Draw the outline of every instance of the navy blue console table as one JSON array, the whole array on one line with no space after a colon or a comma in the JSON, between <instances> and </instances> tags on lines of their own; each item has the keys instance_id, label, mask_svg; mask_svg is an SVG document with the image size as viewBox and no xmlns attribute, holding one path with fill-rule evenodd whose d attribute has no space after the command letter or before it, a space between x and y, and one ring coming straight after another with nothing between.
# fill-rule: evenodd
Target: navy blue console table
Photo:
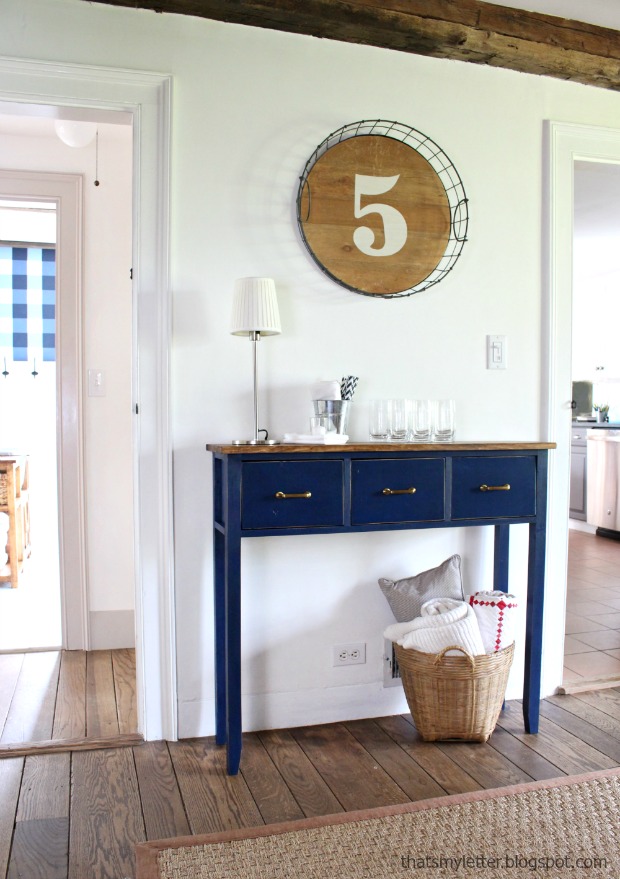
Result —
<instances>
[{"instance_id":1,"label":"navy blue console table","mask_svg":"<svg viewBox=\"0 0 620 879\"><path fill-rule=\"evenodd\" d=\"M491 525L495 527L494 589L508 590L509 525L529 523L529 543L523 705L525 731L538 732L546 527L547 457L553 443L452 443L440 444L350 443L346 445L316 446L288 445L266 446L206 445L213 456L216 741L227 746L227 773L238 773L242 744L241 691L241 538L298 534L335 534L370 531Z\"/></svg>"}]
</instances>

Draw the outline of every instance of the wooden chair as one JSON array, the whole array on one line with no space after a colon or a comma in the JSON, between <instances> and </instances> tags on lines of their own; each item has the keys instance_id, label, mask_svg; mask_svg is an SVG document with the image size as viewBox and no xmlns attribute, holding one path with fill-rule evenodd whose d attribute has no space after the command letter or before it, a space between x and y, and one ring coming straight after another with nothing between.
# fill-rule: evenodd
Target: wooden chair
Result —
<instances>
[{"instance_id":1,"label":"wooden chair","mask_svg":"<svg viewBox=\"0 0 620 879\"><path fill-rule=\"evenodd\" d=\"M9 562L0 568L0 582L10 582L12 588L18 588L20 574L22 573L25 560L30 556L30 527L28 498L29 488L28 455L0 455L0 511L7 513L9 520L8 538L6 548Z\"/></svg>"}]
</instances>

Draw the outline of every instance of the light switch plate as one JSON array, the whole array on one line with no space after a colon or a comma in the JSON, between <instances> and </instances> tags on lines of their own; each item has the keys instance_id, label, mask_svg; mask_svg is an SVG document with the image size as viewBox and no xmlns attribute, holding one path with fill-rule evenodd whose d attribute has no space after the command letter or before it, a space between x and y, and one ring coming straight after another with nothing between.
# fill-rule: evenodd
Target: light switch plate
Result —
<instances>
[{"instance_id":1,"label":"light switch plate","mask_svg":"<svg viewBox=\"0 0 620 879\"><path fill-rule=\"evenodd\" d=\"M88 397L101 396L106 396L105 379L105 374L103 370L95 369L88 369Z\"/></svg>"},{"instance_id":2,"label":"light switch plate","mask_svg":"<svg viewBox=\"0 0 620 879\"><path fill-rule=\"evenodd\" d=\"M506 335L487 335L487 369L507 369L507 340Z\"/></svg>"}]
</instances>

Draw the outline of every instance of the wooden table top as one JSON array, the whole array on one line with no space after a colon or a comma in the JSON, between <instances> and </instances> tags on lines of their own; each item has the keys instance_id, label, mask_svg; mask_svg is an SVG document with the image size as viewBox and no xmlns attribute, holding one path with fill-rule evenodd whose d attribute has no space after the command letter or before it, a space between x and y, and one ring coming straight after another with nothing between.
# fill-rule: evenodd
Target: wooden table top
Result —
<instances>
[{"instance_id":1,"label":"wooden table top","mask_svg":"<svg viewBox=\"0 0 620 879\"><path fill-rule=\"evenodd\" d=\"M354 441L343 444L323 444L279 443L275 445L245 445L208 443L206 447L208 451L220 454L263 454L340 452L384 452L473 451L510 451L517 450L532 451L556 448L556 443L550 442L503 441L491 442L482 441L452 442L441 443L437 442L424 443L420 442L401 443L389 442L358 442Z\"/></svg>"}]
</instances>

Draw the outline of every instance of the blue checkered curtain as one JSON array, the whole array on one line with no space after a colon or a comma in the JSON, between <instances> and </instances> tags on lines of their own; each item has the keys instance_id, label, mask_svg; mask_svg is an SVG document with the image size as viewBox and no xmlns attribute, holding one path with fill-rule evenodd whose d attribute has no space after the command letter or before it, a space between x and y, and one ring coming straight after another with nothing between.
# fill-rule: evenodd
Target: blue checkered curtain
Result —
<instances>
[{"instance_id":1,"label":"blue checkered curtain","mask_svg":"<svg viewBox=\"0 0 620 879\"><path fill-rule=\"evenodd\" d=\"M24 361L39 359L43 361L55 361L55 338L56 262L55 249L35 246L0 246L0 352L7 360Z\"/></svg>"}]
</instances>

